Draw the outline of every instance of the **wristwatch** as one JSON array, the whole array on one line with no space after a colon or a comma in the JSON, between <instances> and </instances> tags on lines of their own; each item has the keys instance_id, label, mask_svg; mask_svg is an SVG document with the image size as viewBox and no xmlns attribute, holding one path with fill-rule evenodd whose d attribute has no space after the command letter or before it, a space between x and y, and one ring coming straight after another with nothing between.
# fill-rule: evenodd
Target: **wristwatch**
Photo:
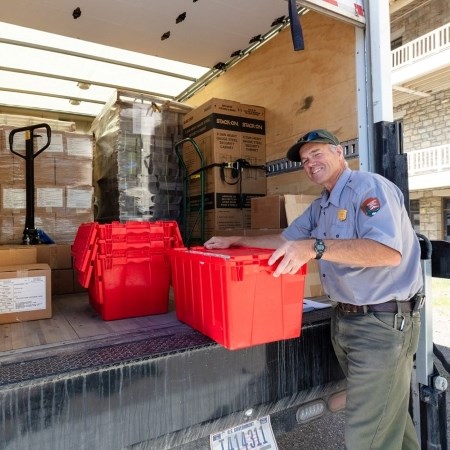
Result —
<instances>
[{"instance_id":1,"label":"wristwatch","mask_svg":"<svg viewBox=\"0 0 450 450\"><path fill-rule=\"evenodd\" d=\"M320 260L326 250L326 247L324 241L320 239L316 239L315 243L314 244L314 249L316 253L315 259Z\"/></svg>"}]
</instances>

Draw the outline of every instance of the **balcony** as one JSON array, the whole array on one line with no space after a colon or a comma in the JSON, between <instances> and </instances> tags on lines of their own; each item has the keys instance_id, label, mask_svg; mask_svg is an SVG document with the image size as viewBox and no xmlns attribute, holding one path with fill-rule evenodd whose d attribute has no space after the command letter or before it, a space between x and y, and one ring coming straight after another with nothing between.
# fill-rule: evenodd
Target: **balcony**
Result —
<instances>
[{"instance_id":1,"label":"balcony","mask_svg":"<svg viewBox=\"0 0 450 450\"><path fill-rule=\"evenodd\" d=\"M449 187L450 173L450 144L436 146L407 152L408 165L409 187L410 191L425 189L445 187Z\"/></svg>"},{"instance_id":2,"label":"balcony","mask_svg":"<svg viewBox=\"0 0 450 450\"><path fill-rule=\"evenodd\" d=\"M392 70L393 102L395 107L411 101L417 100L421 97L427 97L435 92L450 88L450 23L449 23L392 51Z\"/></svg>"}]
</instances>

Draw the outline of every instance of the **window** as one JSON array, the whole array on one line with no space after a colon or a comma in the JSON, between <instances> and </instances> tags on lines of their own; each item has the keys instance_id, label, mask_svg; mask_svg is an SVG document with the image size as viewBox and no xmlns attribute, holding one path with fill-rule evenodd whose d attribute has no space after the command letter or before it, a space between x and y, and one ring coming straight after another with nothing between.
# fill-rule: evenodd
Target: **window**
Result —
<instances>
[{"instance_id":1,"label":"window","mask_svg":"<svg viewBox=\"0 0 450 450\"><path fill-rule=\"evenodd\" d=\"M450 242L450 198L444 198L444 208L443 212L444 220L444 240L445 240Z\"/></svg>"},{"instance_id":2,"label":"window","mask_svg":"<svg viewBox=\"0 0 450 450\"><path fill-rule=\"evenodd\" d=\"M411 222L415 231L420 233L420 201L418 200L411 200L410 203L410 211L409 213ZM449 221L450 219L450 209L449 211Z\"/></svg>"}]
</instances>

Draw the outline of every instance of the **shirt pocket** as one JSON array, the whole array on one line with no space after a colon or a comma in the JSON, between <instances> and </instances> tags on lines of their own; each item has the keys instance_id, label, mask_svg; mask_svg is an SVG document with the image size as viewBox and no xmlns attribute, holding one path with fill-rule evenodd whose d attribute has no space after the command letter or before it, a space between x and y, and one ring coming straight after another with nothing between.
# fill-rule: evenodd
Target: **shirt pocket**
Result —
<instances>
[{"instance_id":1,"label":"shirt pocket","mask_svg":"<svg viewBox=\"0 0 450 450\"><path fill-rule=\"evenodd\" d=\"M353 221L347 221L343 222L339 221L340 222L335 222L331 224L329 229L326 233L326 238L331 239L351 239L356 237L356 231L355 226Z\"/></svg>"}]
</instances>

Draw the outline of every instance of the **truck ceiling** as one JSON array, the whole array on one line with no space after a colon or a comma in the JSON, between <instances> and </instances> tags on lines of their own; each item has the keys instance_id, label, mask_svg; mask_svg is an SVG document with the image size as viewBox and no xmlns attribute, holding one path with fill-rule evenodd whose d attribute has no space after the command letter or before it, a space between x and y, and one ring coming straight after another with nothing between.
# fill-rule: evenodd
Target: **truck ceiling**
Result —
<instances>
[{"instance_id":1,"label":"truck ceiling","mask_svg":"<svg viewBox=\"0 0 450 450\"><path fill-rule=\"evenodd\" d=\"M0 66L0 106L27 108L64 112L95 117L116 89L153 95L162 100L184 100L190 96L195 86L220 74L289 25L288 0L148 0L135 0L131 3L124 0L78 0L74 2L67 0L45 0L38 2L27 0L6 1L2 8L0 27L0 47L3 51ZM307 8L314 8L327 13L337 14L364 24L363 0L311 0L296 2L299 14L307 12Z\"/></svg>"}]
</instances>

